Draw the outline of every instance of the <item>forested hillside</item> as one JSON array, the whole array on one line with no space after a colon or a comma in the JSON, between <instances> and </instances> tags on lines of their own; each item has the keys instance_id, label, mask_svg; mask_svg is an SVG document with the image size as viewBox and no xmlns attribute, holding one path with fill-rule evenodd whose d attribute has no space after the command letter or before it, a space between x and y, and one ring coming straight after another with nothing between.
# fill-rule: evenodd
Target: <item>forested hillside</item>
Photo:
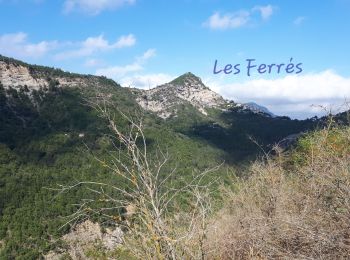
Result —
<instances>
[{"instance_id":1,"label":"forested hillside","mask_svg":"<svg viewBox=\"0 0 350 260\"><path fill-rule=\"evenodd\" d=\"M0 258L9 259L37 259L52 249L63 246L59 238L70 229L71 224L64 225L69 219L65 217L75 212L81 199L86 198L92 199L99 197L86 187L79 186L69 191L60 193L52 189L65 185L71 185L80 181L96 181L110 183L121 188L128 188L123 180L111 175L110 169L104 166L101 162L110 160L114 146L111 130L107 121L96 108L94 104L106 106L114 121L122 130L127 130L131 123L120 114L125 114L136 120L142 119L146 141L150 156L157 156L159 149L171 155L162 175L166 179L166 173L176 168L172 182L175 187L183 185L183 180L206 169L220 165L220 168L206 176L206 182L216 179L216 186L226 182L241 168L246 166L265 150L269 151L273 145L288 135L312 130L318 124L313 120L298 121L283 117L275 117L230 106L227 100L223 107L203 107L203 112L194 103L182 101L172 104L176 110L176 115L165 119L139 105L139 94L134 90L122 87L113 81L103 77L73 74L56 69L26 64L22 62L1 56L0 114ZM103 216L93 214L91 219L108 224ZM213 196L219 197L220 193L217 189ZM181 85L183 78L174 82ZM118 194L111 191L111 196ZM117 209L113 214L120 214ZM192 85L186 85L190 90Z\"/></svg>"}]
</instances>

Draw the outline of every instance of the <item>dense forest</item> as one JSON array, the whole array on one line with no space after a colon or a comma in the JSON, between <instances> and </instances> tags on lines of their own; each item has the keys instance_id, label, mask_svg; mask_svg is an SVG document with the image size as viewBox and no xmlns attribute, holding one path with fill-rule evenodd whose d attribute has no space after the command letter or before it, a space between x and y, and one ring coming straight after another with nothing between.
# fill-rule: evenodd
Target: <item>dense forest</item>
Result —
<instances>
[{"instance_id":1,"label":"dense forest","mask_svg":"<svg viewBox=\"0 0 350 260\"><path fill-rule=\"evenodd\" d=\"M103 182L112 184L117 187L128 189L128 182L111 174L110 169L101 163L110 160L114 154L115 146L115 132L111 131L109 123L93 105L97 103L104 104L118 127L123 131L129 130L130 122L121 115L125 114L136 120L142 119L145 138L150 157L157 157L159 150L168 152L170 158L160 175L164 180L172 169L177 169L171 180L173 188L180 187L194 175L206 169L221 166L215 171L208 173L204 179L205 184L215 180L212 196L216 199L215 208L222 204L220 187L231 184L233 177L245 174L243 170L249 167L250 163L272 149L274 144L291 134L310 131L321 124L314 120L292 120L286 117L274 117L248 112L243 113L234 108L223 111L218 109L210 109L208 115L204 115L189 105L179 105L178 116L164 120L138 106L131 91L106 78L73 74L56 69L30 65L1 56L1 61L28 67L32 75L46 79L50 84L37 90L26 86L0 87L0 259L37 259L51 250L64 247L61 236L69 231L74 223L67 224L70 215L77 210L77 205L82 198L98 199L100 195L92 192L90 186L78 186L65 192L58 192L59 185L71 185L80 181ZM83 86L73 87L62 87L56 77L82 77L88 83ZM111 221L98 214L91 214L89 218L108 226ZM186 207L186 198L179 197L179 203ZM120 196L117 191L109 190L110 196ZM123 214L117 210L113 210L114 215ZM122 149L122 153L128 154L128 149ZM103 207L101 203L95 207Z\"/></svg>"}]
</instances>

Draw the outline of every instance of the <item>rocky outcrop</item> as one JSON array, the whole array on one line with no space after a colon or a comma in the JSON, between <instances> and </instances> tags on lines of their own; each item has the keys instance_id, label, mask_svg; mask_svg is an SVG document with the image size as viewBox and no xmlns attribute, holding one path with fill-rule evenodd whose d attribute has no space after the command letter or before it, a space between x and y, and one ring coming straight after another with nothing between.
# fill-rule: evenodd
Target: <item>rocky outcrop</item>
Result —
<instances>
[{"instance_id":1,"label":"rocky outcrop","mask_svg":"<svg viewBox=\"0 0 350 260\"><path fill-rule=\"evenodd\" d=\"M78 259L87 259L86 252L87 251L92 248L96 245L101 244L107 251L115 249L119 245L123 242L123 231L118 227L113 229L107 228L102 232L99 224L91 222L90 220L86 220L86 221L79 224L73 230L62 237L62 240L66 242L69 248L63 252L56 252L52 251L47 254L44 258L48 260L55 260L61 259L62 256L68 254L73 260Z\"/></svg>"},{"instance_id":2,"label":"rocky outcrop","mask_svg":"<svg viewBox=\"0 0 350 260\"><path fill-rule=\"evenodd\" d=\"M42 78L37 78L37 79L32 76L28 68L28 67L15 64L11 63L7 63L0 61L0 82L3 86L8 87L29 86L33 89L37 90L41 87L48 86L48 81Z\"/></svg>"},{"instance_id":3,"label":"rocky outcrop","mask_svg":"<svg viewBox=\"0 0 350 260\"><path fill-rule=\"evenodd\" d=\"M64 87L84 87L90 85L97 86L97 87L101 85L100 79L102 78L89 75L70 74L57 69L51 69L53 71L60 71L60 73L52 74L52 73L40 71L40 66L35 67L21 62L10 61L3 58L3 60L0 59L0 83L6 88L11 87L17 89L26 86L30 92L34 90L38 90L41 88L47 87L54 82L57 86ZM47 69L48 72L50 69Z\"/></svg>"},{"instance_id":4,"label":"rocky outcrop","mask_svg":"<svg viewBox=\"0 0 350 260\"><path fill-rule=\"evenodd\" d=\"M149 90L134 90L138 97L136 99L140 106L146 110L154 112L159 116L163 118L167 118L173 115L176 115L177 109L176 107L181 104L190 104L206 116L207 114L206 108L219 108L225 105L226 101L218 94L212 91L202 83L200 79L191 73L187 73L169 83L157 87Z\"/></svg>"}]
</instances>

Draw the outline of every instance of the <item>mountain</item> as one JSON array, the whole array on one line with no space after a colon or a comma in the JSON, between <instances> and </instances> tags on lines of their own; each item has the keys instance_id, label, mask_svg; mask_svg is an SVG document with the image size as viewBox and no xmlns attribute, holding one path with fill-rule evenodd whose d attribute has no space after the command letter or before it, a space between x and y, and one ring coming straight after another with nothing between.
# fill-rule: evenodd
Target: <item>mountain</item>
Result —
<instances>
[{"instance_id":1,"label":"mountain","mask_svg":"<svg viewBox=\"0 0 350 260\"><path fill-rule=\"evenodd\" d=\"M255 113L259 113L271 116L271 117L275 117L276 116L265 107L257 104L253 102L249 102L241 105L243 108L244 109L249 110Z\"/></svg>"},{"instance_id":2,"label":"mountain","mask_svg":"<svg viewBox=\"0 0 350 260\"><path fill-rule=\"evenodd\" d=\"M221 96L213 91L208 87L204 85L200 78L189 72L182 75L170 82L148 90L143 90L135 89L133 90L137 97L136 101L143 109L154 112L160 117L164 119L171 117L176 117L179 107L187 104L195 108L204 115L208 115L208 109L216 108L223 111L233 106L240 107L242 112L248 112L259 113L263 115L267 115L273 117L275 116L268 109L253 102L242 104L236 103L230 100L226 100Z\"/></svg>"},{"instance_id":3,"label":"mountain","mask_svg":"<svg viewBox=\"0 0 350 260\"><path fill-rule=\"evenodd\" d=\"M191 73L187 73L168 83L150 90L141 90L124 88L112 80L102 77L65 72L59 69L29 64L0 55L0 259L37 259L52 249L62 247L62 236L68 232L70 227L64 217L69 215L77 209L76 205L82 198L99 199L98 195L93 193L88 189L77 188L72 192L59 193L49 190L60 184L70 185L78 180L106 182L124 187L123 181L112 176L108 169L93 158L97 157L102 161L110 159L114 146L112 135L107 123L93 107L91 103L103 104L110 111L119 127L126 130L129 125L120 114L120 112L136 117L143 113L144 130L150 155L157 155L158 146L168 151L171 156L168 165L164 167L165 173L176 167L176 177L173 182L174 187L180 185L178 176L185 177L217 165L222 164L219 170L208 176L208 181L218 178L230 178L229 173L233 173L261 154L261 149L270 150L271 146L289 135L307 131L314 128L318 122L313 120L292 120L286 117L273 117L248 110L244 112L232 101L227 101L204 85L200 79ZM94 216L93 220L106 224L102 216ZM258 142L261 147L257 146L252 140Z\"/></svg>"},{"instance_id":4,"label":"mountain","mask_svg":"<svg viewBox=\"0 0 350 260\"><path fill-rule=\"evenodd\" d=\"M137 95L137 99L136 99L140 106L146 110L154 112L160 117L165 119L173 116L177 116L178 106L189 104L195 108L204 115L208 115L206 108L222 108L226 105L226 101L219 95L211 90L203 84L200 78L189 72L168 83L149 90L133 90Z\"/></svg>"},{"instance_id":5,"label":"mountain","mask_svg":"<svg viewBox=\"0 0 350 260\"><path fill-rule=\"evenodd\" d=\"M278 117L271 113L268 109L253 102L249 103L241 104L231 100L227 100L222 97L203 84L200 78L189 72L182 75L170 82L148 90L130 89L136 95L136 100L141 107L147 111L151 112L164 119L163 124L167 125L179 132L191 137L203 140L214 146L219 148L229 154L224 158L228 162L236 162L254 155L257 147L252 140L253 139L264 147L268 147L282 140L287 136L311 129L316 125L315 121L306 120L302 121L296 120L292 120L287 117Z\"/></svg>"}]
</instances>

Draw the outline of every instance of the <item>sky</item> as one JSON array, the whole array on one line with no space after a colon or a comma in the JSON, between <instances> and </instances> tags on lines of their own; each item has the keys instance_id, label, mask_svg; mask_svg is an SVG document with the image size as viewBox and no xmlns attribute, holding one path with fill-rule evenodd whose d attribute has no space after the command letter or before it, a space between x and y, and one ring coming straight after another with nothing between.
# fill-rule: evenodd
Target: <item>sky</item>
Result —
<instances>
[{"instance_id":1,"label":"sky","mask_svg":"<svg viewBox=\"0 0 350 260\"><path fill-rule=\"evenodd\" d=\"M200 77L206 85L226 98L239 102L254 102L264 106L277 115L284 115L300 119L322 114L330 109L335 113L346 108L344 104L350 97L350 0L267 1L247 0L103 0L0 0L0 54L16 58L31 63L60 68L67 71L86 74L103 75L113 79L122 85L148 89L167 82L186 72L191 72ZM289 64L295 69L286 70ZM283 64L278 72L277 64ZM248 70L248 59L252 67ZM236 64L240 71L234 70ZM297 63L302 70L297 70Z\"/></svg>"}]
</instances>

